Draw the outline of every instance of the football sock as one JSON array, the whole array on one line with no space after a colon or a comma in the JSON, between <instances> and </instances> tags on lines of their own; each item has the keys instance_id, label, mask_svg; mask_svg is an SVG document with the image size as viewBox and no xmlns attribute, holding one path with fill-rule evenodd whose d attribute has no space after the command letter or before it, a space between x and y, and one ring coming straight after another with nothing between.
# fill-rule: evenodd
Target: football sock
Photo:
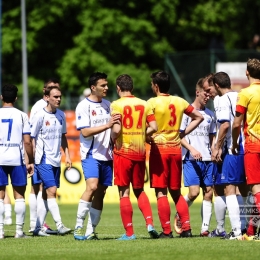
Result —
<instances>
[{"instance_id":1,"label":"football sock","mask_svg":"<svg viewBox=\"0 0 260 260\"><path fill-rule=\"evenodd\" d=\"M84 223L84 221L91 207L92 203L93 202L88 202L84 200L80 199L78 206L76 222L75 228L79 227L83 227Z\"/></svg>"},{"instance_id":2,"label":"football sock","mask_svg":"<svg viewBox=\"0 0 260 260\"><path fill-rule=\"evenodd\" d=\"M188 205L189 208L193 203L194 202L190 200L188 196L188 194L184 196L183 196Z\"/></svg>"},{"instance_id":3,"label":"football sock","mask_svg":"<svg viewBox=\"0 0 260 260\"><path fill-rule=\"evenodd\" d=\"M144 218L146 222L146 228L150 223L153 227L153 219L151 206L148 198L145 192L143 191L138 198L138 206L143 215Z\"/></svg>"},{"instance_id":4,"label":"football sock","mask_svg":"<svg viewBox=\"0 0 260 260\"><path fill-rule=\"evenodd\" d=\"M37 214L36 227L37 229L42 228L44 222L48 211L48 204L46 200L43 200L43 203L41 205L37 205Z\"/></svg>"},{"instance_id":5,"label":"football sock","mask_svg":"<svg viewBox=\"0 0 260 260\"><path fill-rule=\"evenodd\" d=\"M202 225L201 230L203 232L209 230L209 226L212 214L212 202L210 201L203 200L201 208Z\"/></svg>"},{"instance_id":6,"label":"football sock","mask_svg":"<svg viewBox=\"0 0 260 260\"><path fill-rule=\"evenodd\" d=\"M230 195L226 196L226 203L229 214L230 221L232 229L232 230L236 236L237 235L241 234L241 229L240 212L239 206L236 195L234 194L235 195Z\"/></svg>"},{"instance_id":7,"label":"football sock","mask_svg":"<svg viewBox=\"0 0 260 260\"><path fill-rule=\"evenodd\" d=\"M0 199L0 233L3 233L4 219L4 204L3 199Z\"/></svg>"},{"instance_id":8,"label":"football sock","mask_svg":"<svg viewBox=\"0 0 260 260\"><path fill-rule=\"evenodd\" d=\"M126 235L128 236L132 236L134 234L133 229L133 225L132 221L133 211L132 205L129 197L122 197L120 200L120 212L123 225L126 231Z\"/></svg>"},{"instance_id":9,"label":"football sock","mask_svg":"<svg viewBox=\"0 0 260 260\"><path fill-rule=\"evenodd\" d=\"M215 196L214 208L217 225L217 229L219 233L223 233L221 232L225 231L224 224L225 224L226 206L226 197L224 196Z\"/></svg>"},{"instance_id":10,"label":"football sock","mask_svg":"<svg viewBox=\"0 0 260 260\"><path fill-rule=\"evenodd\" d=\"M25 199L16 199L15 202L14 210L16 215L16 233L20 235L24 234L23 233L23 227L24 223L25 215L26 210Z\"/></svg>"},{"instance_id":11,"label":"football sock","mask_svg":"<svg viewBox=\"0 0 260 260\"><path fill-rule=\"evenodd\" d=\"M101 215L102 211L100 210L95 209L91 207L88 214L88 221L86 230L85 235L86 236L90 235L91 233L95 232L95 229L99 222L101 218Z\"/></svg>"},{"instance_id":12,"label":"football sock","mask_svg":"<svg viewBox=\"0 0 260 260\"><path fill-rule=\"evenodd\" d=\"M57 229L59 227L61 223L62 223L60 214L59 207L57 203L56 198L51 198L46 200L48 201L47 202L48 208L52 216L54 221L55 221Z\"/></svg>"},{"instance_id":13,"label":"football sock","mask_svg":"<svg viewBox=\"0 0 260 260\"><path fill-rule=\"evenodd\" d=\"M244 198L240 195L236 195L239 206L240 212L241 229L242 230L246 229L247 222L246 219L246 214L245 209L246 211L245 204L246 198Z\"/></svg>"},{"instance_id":14,"label":"football sock","mask_svg":"<svg viewBox=\"0 0 260 260\"><path fill-rule=\"evenodd\" d=\"M161 224L162 230L163 228L163 233L168 235L172 230L171 229L170 220L171 210L169 202L167 196L163 196L157 199L157 205L158 213Z\"/></svg>"},{"instance_id":15,"label":"football sock","mask_svg":"<svg viewBox=\"0 0 260 260\"><path fill-rule=\"evenodd\" d=\"M187 203L182 195L180 195L176 197L175 196L174 200L176 208L177 211L179 216L182 228L183 231L187 231L187 230L191 229L190 224L190 220L188 204Z\"/></svg>"},{"instance_id":16,"label":"football sock","mask_svg":"<svg viewBox=\"0 0 260 260\"><path fill-rule=\"evenodd\" d=\"M4 204L4 206L5 218L11 218L12 208L11 204Z\"/></svg>"},{"instance_id":17,"label":"football sock","mask_svg":"<svg viewBox=\"0 0 260 260\"><path fill-rule=\"evenodd\" d=\"M30 227L31 229L35 229L37 217L37 196L34 194L30 193L29 198L29 202L30 218Z\"/></svg>"}]
</instances>

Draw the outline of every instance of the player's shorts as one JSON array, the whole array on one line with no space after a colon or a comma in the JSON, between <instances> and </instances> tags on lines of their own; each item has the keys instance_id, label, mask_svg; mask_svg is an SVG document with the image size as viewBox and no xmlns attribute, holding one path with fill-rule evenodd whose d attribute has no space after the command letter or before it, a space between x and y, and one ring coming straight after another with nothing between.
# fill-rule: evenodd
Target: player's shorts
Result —
<instances>
[{"instance_id":1,"label":"player's shorts","mask_svg":"<svg viewBox=\"0 0 260 260\"><path fill-rule=\"evenodd\" d=\"M244 157L245 169L247 180L247 184L260 184L260 153L245 153Z\"/></svg>"},{"instance_id":2,"label":"player's shorts","mask_svg":"<svg viewBox=\"0 0 260 260\"><path fill-rule=\"evenodd\" d=\"M41 177L40 179L40 175L36 167L34 169L34 173L31 178L31 184L34 185L41 184L42 182Z\"/></svg>"},{"instance_id":3,"label":"player's shorts","mask_svg":"<svg viewBox=\"0 0 260 260\"><path fill-rule=\"evenodd\" d=\"M55 167L49 164L42 163L40 164L35 165L42 181L44 189L48 189L50 187L56 186L58 189L60 186L60 167Z\"/></svg>"},{"instance_id":4,"label":"player's shorts","mask_svg":"<svg viewBox=\"0 0 260 260\"><path fill-rule=\"evenodd\" d=\"M114 184L118 186L129 186L131 182L134 189L140 189L144 187L144 182L145 172L146 168L145 161L136 161L132 160L120 155L114 154Z\"/></svg>"},{"instance_id":5,"label":"player's shorts","mask_svg":"<svg viewBox=\"0 0 260 260\"><path fill-rule=\"evenodd\" d=\"M7 186L8 184L8 174L10 175L11 183L14 186L26 186L27 184L27 170L25 165L17 166L6 166L2 165L1 167L0 165L0 186Z\"/></svg>"},{"instance_id":6,"label":"player's shorts","mask_svg":"<svg viewBox=\"0 0 260 260\"><path fill-rule=\"evenodd\" d=\"M152 153L151 151L149 161L150 180L150 184L152 188L169 188L173 190L177 190L181 188L182 168L182 155L180 154L168 154Z\"/></svg>"},{"instance_id":7,"label":"player's shorts","mask_svg":"<svg viewBox=\"0 0 260 260\"><path fill-rule=\"evenodd\" d=\"M223 156L223 163L221 164L217 164L217 168L216 173L214 179L214 185L233 184L235 184L233 185L245 183L246 179L245 177L244 162L244 155L233 155L227 154Z\"/></svg>"},{"instance_id":8,"label":"player's shorts","mask_svg":"<svg viewBox=\"0 0 260 260\"><path fill-rule=\"evenodd\" d=\"M201 187L206 187L213 186L213 177L215 173L216 169L216 165L213 162L209 161L200 161L190 160L186 160L184 161L183 162L183 170L184 182L184 186L187 187L195 185L199 185Z\"/></svg>"},{"instance_id":9,"label":"player's shorts","mask_svg":"<svg viewBox=\"0 0 260 260\"><path fill-rule=\"evenodd\" d=\"M85 179L94 178L100 179L99 180L99 184L106 186L112 186L113 172L113 161L111 160L107 161L103 161L99 160L93 158L92 155L88 155L86 159L82 160L82 167Z\"/></svg>"}]
</instances>

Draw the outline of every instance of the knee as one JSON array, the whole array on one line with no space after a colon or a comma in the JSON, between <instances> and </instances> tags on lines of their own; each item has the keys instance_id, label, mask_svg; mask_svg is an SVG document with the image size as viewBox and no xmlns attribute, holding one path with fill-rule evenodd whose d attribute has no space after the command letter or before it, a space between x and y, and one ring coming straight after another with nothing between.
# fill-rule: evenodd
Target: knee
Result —
<instances>
[{"instance_id":1,"label":"knee","mask_svg":"<svg viewBox=\"0 0 260 260\"><path fill-rule=\"evenodd\" d=\"M191 201L193 201L199 196L200 192L201 191L198 190L190 192L188 196Z\"/></svg>"}]
</instances>

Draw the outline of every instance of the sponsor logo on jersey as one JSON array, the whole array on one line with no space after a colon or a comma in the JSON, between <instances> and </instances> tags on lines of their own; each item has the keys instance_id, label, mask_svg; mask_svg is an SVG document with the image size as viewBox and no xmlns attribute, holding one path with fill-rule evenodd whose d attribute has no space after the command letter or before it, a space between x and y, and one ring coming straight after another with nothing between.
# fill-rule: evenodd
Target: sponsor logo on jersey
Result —
<instances>
[{"instance_id":1,"label":"sponsor logo on jersey","mask_svg":"<svg viewBox=\"0 0 260 260\"><path fill-rule=\"evenodd\" d=\"M50 124L49 120L48 122L47 120L45 123L46 126L49 126Z\"/></svg>"},{"instance_id":2,"label":"sponsor logo on jersey","mask_svg":"<svg viewBox=\"0 0 260 260\"><path fill-rule=\"evenodd\" d=\"M95 110L92 110L92 116L96 116L97 115Z\"/></svg>"}]
</instances>

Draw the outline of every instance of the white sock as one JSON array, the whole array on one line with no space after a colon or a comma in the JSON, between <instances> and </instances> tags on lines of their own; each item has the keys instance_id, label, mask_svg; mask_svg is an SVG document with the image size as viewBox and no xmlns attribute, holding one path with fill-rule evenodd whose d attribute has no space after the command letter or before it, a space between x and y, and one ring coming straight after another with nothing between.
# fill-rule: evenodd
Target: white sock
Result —
<instances>
[{"instance_id":1,"label":"white sock","mask_svg":"<svg viewBox=\"0 0 260 260\"><path fill-rule=\"evenodd\" d=\"M29 197L29 201L30 217L30 229L35 229L37 218L37 196L34 194L30 193Z\"/></svg>"},{"instance_id":2,"label":"white sock","mask_svg":"<svg viewBox=\"0 0 260 260\"><path fill-rule=\"evenodd\" d=\"M62 223L60 214L59 207L57 203L56 198L50 198L52 199L47 199L48 208L56 224L57 229Z\"/></svg>"},{"instance_id":3,"label":"white sock","mask_svg":"<svg viewBox=\"0 0 260 260\"><path fill-rule=\"evenodd\" d=\"M189 208L193 203L194 202L190 200L188 196L189 195L184 195L186 196L183 196L188 205Z\"/></svg>"},{"instance_id":4,"label":"white sock","mask_svg":"<svg viewBox=\"0 0 260 260\"><path fill-rule=\"evenodd\" d=\"M11 218L12 212L12 208L11 204L4 204L4 209L5 217L6 219Z\"/></svg>"},{"instance_id":5,"label":"white sock","mask_svg":"<svg viewBox=\"0 0 260 260\"><path fill-rule=\"evenodd\" d=\"M208 231L212 213L212 202L204 200L203 200L201 208L201 212L202 222L201 232Z\"/></svg>"},{"instance_id":6,"label":"white sock","mask_svg":"<svg viewBox=\"0 0 260 260\"><path fill-rule=\"evenodd\" d=\"M235 235L239 235L241 232L241 228L240 213L238 201L236 196L235 194L233 195L226 196L226 201L227 207L229 214L230 221L232 229Z\"/></svg>"},{"instance_id":7,"label":"white sock","mask_svg":"<svg viewBox=\"0 0 260 260\"><path fill-rule=\"evenodd\" d=\"M43 225L48 211L48 204L46 200L43 200L43 203L41 205L37 205L37 215L36 228L39 229L37 228L42 228Z\"/></svg>"},{"instance_id":8,"label":"white sock","mask_svg":"<svg viewBox=\"0 0 260 260\"><path fill-rule=\"evenodd\" d=\"M95 230L95 229L99 222L100 222L101 216L102 211L100 210L95 209L91 207L88 214L88 220L87 227L86 231L85 236L87 236L96 231Z\"/></svg>"},{"instance_id":9,"label":"white sock","mask_svg":"<svg viewBox=\"0 0 260 260\"><path fill-rule=\"evenodd\" d=\"M240 210L240 216L241 226L241 230L247 229L246 228L247 222L246 218L246 214L245 203L247 198L246 197L244 198L240 195L236 195Z\"/></svg>"},{"instance_id":10,"label":"white sock","mask_svg":"<svg viewBox=\"0 0 260 260\"><path fill-rule=\"evenodd\" d=\"M80 200L78 206L77 217L76 222L75 229L78 227L83 227L85 218L89 211L91 207L92 203L93 202L88 202L81 199Z\"/></svg>"},{"instance_id":11,"label":"white sock","mask_svg":"<svg viewBox=\"0 0 260 260\"><path fill-rule=\"evenodd\" d=\"M16 215L16 233L20 235L24 234L23 233L23 227L24 223L25 215L26 210L25 199L16 199L15 202L14 210Z\"/></svg>"},{"instance_id":12,"label":"white sock","mask_svg":"<svg viewBox=\"0 0 260 260\"><path fill-rule=\"evenodd\" d=\"M226 197L224 196L216 196L215 198L214 207L215 215L217 223L217 229L219 233L225 231L224 224L225 224L226 206Z\"/></svg>"},{"instance_id":13,"label":"white sock","mask_svg":"<svg viewBox=\"0 0 260 260\"><path fill-rule=\"evenodd\" d=\"M0 233L4 233L4 204L3 199L0 199Z\"/></svg>"}]
</instances>

